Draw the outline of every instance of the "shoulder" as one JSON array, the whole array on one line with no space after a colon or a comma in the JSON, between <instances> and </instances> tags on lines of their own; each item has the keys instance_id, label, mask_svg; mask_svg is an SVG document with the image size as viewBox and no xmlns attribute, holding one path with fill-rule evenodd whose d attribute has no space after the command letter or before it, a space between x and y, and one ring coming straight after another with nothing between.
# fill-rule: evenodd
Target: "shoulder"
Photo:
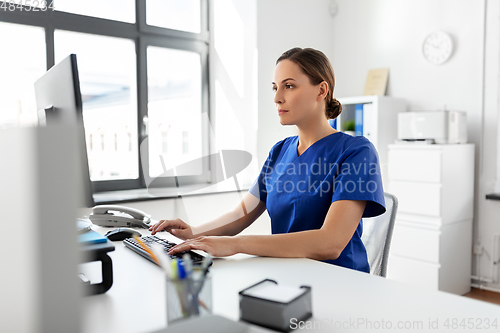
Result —
<instances>
[{"instance_id":1,"label":"shoulder","mask_svg":"<svg viewBox=\"0 0 500 333\"><path fill-rule=\"evenodd\" d=\"M369 141L366 137L362 136L352 136L348 134L342 132L338 132L333 135L329 137L331 141L327 143L332 147L334 147L340 150L340 152L360 150L366 149L375 150L375 148L371 141Z\"/></svg>"},{"instance_id":2,"label":"shoulder","mask_svg":"<svg viewBox=\"0 0 500 333\"><path fill-rule=\"evenodd\" d=\"M285 150L298 139L298 136L291 136L277 142L271 149L269 154L270 156L277 155L282 151Z\"/></svg>"},{"instance_id":3,"label":"shoulder","mask_svg":"<svg viewBox=\"0 0 500 333\"><path fill-rule=\"evenodd\" d=\"M376 151L376 150L372 142L365 137L363 136L353 136L343 133L342 134L342 140L341 140L343 148L344 151L348 151L371 150Z\"/></svg>"},{"instance_id":4,"label":"shoulder","mask_svg":"<svg viewBox=\"0 0 500 333\"><path fill-rule=\"evenodd\" d=\"M357 149L365 147L370 148L374 147L372 143L366 137L362 136L352 136L348 134L342 133L344 132L339 132L340 136L339 142L343 145L345 149Z\"/></svg>"},{"instance_id":5,"label":"shoulder","mask_svg":"<svg viewBox=\"0 0 500 333\"><path fill-rule=\"evenodd\" d=\"M378 160L378 153L375 147L372 142L365 137L361 136L356 136L354 137L344 133L340 133L336 143L336 151L340 161L356 157L366 157L370 159L374 158Z\"/></svg>"}]
</instances>

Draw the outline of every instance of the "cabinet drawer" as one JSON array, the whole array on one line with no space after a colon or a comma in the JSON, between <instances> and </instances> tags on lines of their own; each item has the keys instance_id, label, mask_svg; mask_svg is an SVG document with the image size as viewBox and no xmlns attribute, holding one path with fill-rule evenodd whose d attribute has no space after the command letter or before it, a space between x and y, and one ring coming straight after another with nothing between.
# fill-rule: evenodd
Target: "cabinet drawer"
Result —
<instances>
[{"instance_id":1,"label":"cabinet drawer","mask_svg":"<svg viewBox=\"0 0 500 333\"><path fill-rule=\"evenodd\" d=\"M388 154L388 176L390 180L416 181L440 183L442 179L441 171L442 161L442 152L439 150L413 150L391 149Z\"/></svg>"},{"instance_id":2,"label":"cabinet drawer","mask_svg":"<svg viewBox=\"0 0 500 333\"><path fill-rule=\"evenodd\" d=\"M398 220L396 220L390 248L390 252L393 254L434 263L439 265L439 251L440 231L436 230L421 229L421 228L402 225L398 225Z\"/></svg>"},{"instance_id":3,"label":"cabinet drawer","mask_svg":"<svg viewBox=\"0 0 500 333\"><path fill-rule=\"evenodd\" d=\"M399 204L398 208L398 212L437 217L441 217L441 195L442 189L440 184L424 183L419 183L396 181L389 181L389 192L395 195L398 199Z\"/></svg>"},{"instance_id":4,"label":"cabinet drawer","mask_svg":"<svg viewBox=\"0 0 500 333\"><path fill-rule=\"evenodd\" d=\"M418 286L429 288L437 291L439 287L439 272L440 266L436 264L427 263L416 260L398 257L397 255L390 255L388 265L387 277L390 279Z\"/></svg>"}]
</instances>

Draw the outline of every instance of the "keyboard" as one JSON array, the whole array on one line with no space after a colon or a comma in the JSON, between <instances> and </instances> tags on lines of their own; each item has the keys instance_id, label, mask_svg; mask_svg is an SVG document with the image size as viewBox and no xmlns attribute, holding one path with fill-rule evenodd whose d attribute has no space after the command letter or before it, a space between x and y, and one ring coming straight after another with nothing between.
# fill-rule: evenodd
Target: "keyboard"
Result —
<instances>
[{"instance_id":1,"label":"keyboard","mask_svg":"<svg viewBox=\"0 0 500 333\"><path fill-rule=\"evenodd\" d=\"M164 249L166 255L170 249L176 245L176 244L167 240L160 238L156 236L144 236L139 238L149 247L154 243L161 245ZM128 248L150 261L156 264L156 263L150 256L137 242L134 238L128 238L123 241L124 245ZM189 253L193 262L193 265L200 265L204 257L201 255L192 251L184 251L168 256L172 259L182 258L185 253Z\"/></svg>"}]
</instances>

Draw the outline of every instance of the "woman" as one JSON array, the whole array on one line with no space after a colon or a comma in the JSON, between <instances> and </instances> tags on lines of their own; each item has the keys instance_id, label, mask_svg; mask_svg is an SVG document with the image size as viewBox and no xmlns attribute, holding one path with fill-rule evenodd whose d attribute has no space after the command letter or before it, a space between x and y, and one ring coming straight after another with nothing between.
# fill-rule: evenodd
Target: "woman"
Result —
<instances>
[{"instance_id":1,"label":"woman","mask_svg":"<svg viewBox=\"0 0 500 333\"><path fill-rule=\"evenodd\" d=\"M150 228L153 234L164 229L186 241L171 249L170 254L191 249L202 250L217 256L227 256L239 253L275 257L310 258L369 273L366 251L361 239L362 229L362 217L376 216L385 212L383 192L377 153L373 145L365 137L354 137L335 130L329 125L328 119L334 119L342 112L342 106L333 96L335 80L329 59L322 52L312 49L295 48L285 52L277 61L272 86L275 93L274 99L281 125L297 125L298 136L288 137L273 146L259 176L243 199L240 206L215 220L195 228L180 220L162 220ZM236 235L255 221L267 209L271 218L272 235Z\"/></svg>"}]
</instances>

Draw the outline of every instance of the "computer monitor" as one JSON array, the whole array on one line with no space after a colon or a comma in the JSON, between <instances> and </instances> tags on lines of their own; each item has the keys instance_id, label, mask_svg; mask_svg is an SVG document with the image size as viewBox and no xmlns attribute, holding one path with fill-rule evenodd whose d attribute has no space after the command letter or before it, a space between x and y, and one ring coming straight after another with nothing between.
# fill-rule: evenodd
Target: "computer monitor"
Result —
<instances>
[{"instance_id":1,"label":"computer monitor","mask_svg":"<svg viewBox=\"0 0 500 333\"><path fill-rule=\"evenodd\" d=\"M73 53L51 68L40 78L35 83L35 94L38 113L39 124L42 126L54 126L58 124L76 125L78 129L78 136L80 163L82 166L82 171L84 198L84 203L86 207L93 207L95 204L93 196L92 184L90 178L83 120L82 103L76 55Z\"/></svg>"}]
</instances>

